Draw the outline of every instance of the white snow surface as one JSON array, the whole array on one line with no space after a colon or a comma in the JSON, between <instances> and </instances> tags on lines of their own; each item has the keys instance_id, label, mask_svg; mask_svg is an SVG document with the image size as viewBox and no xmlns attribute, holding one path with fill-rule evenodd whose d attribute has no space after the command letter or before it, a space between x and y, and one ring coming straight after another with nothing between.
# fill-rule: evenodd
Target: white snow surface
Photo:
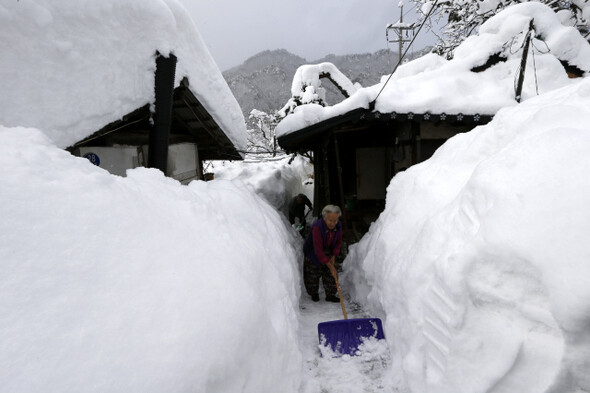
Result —
<instances>
[{"instance_id":1,"label":"white snow surface","mask_svg":"<svg viewBox=\"0 0 590 393\"><path fill-rule=\"evenodd\" d=\"M227 180L240 179L255 193L284 215L288 217L288 204L291 198L301 193L306 195L313 203L313 167L309 160L300 156L295 157L292 161L290 156L278 156L273 158L269 157L263 158L247 158L243 161L213 161L214 165L212 171L215 175L215 179L222 179ZM312 218L310 213L308 219Z\"/></svg>"},{"instance_id":2,"label":"white snow surface","mask_svg":"<svg viewBox=\"0 0 590 393\"><path fill-rule=\"evenodd\" d=\"M312 86L317 90L321 85L320 76L324 75L328 76L344 90L349 95L354 94L358 89L359 85L354 84L333 64L329 62L325 62L315 65L303 65L298 68L293 79L291 91L293 96L299 95L303 95L307 86Z\"/></svg>"},{"instance_id":3,"label":"white snow surface","mask_svg":"<svg viewBox=\"0 0 590 393\"><path fill-rule=\"evenodd\" d=\"M343 94L346 98L355 94L362 86L358 83L352 83L334 64L327 62L322 63L313 65L302 65L296 71L292 81L291 94L292 96L278 113L283 117L290 113L299 105L326 104L325 99L325 89L323 88L321 79L326 77L330 79Z\"/></svg>"},{"instance_id":4,"label":"white snow surface","mask_svg":"<svg viewBox=\"0 0 590 393\"><path fill-rule=\"evenodd\" d=\"M590 46L574 27L562 25L557 15L547 6L538 2L529 2L508 7L490 19L480 27L478 34L468 38L456 49L454 58L449 61L435 54L430 54L400 66L385 86L375 105L375 111L382 112L419 113L478 114L493 115L501 108L516 105L514 88L523 52L522 45L530 20L534 17L535 37L528 57L522 96L522 101L537 95L537 86L539 95L580 81L569 78L559 60L566 61L571 65L575 65L587 74L590 69ZM282 136L358 108L369 108L369 104L382 89L387 77L383 77L379 84L358 90L354 95L340 103L326 108L316 104L301 105L279 123L276 129L277 136ZM499 54L508 59L480 72L471 72L472 68L484 65L493 54Z\"/></svg>"},{"instance_id":5,"label":"white snow surface","mask_svg":"<svg viewBox=\"0 0 590 393\"><path fill-rule=\"evenodd\" d=\"M29 0L25 1L3 1L0 8L0 124L11 127L22 126L42 129L58 147L67 147L136 109L154 102L154 76L156 51L167 57L171 52L178 57L175 86L185 77L189 78L190 89L209 112L238 150L244 150L246 143L246 125L241 110L188 13L176 0L104 0L98 1Z\"/></svg>"},{"instance_id":6,"label":"white snow surface","mask_svg":"<svg viewBox=\"0 0 590 393\"><path fill-rule=\"evenodd\" d=\"M353 296L376 315L386 315L384 326L392 357L392 370L387 383L403 392L461 393L494 392L517 392L578 393L590 391L590 248L586 238L590 230L590 182L586 172L590 166L590 134L586 125L590 123L590 79L532 99L516 107L501 110L490 124L450 139L429 160L395 176L387 190L386 208L365 237L354 247L343 265L349 267L343 280L347 287L354 287Z\"/></svg>"},{"instance_id":7,"label":"white snow surface","mask_svg":"<svg viewBox=\"0 0 590 393\"><path fill-rule=\"evenodd\" d=\"M301 384L303 359L299 344L298 315L301 252L294 232L278 212L240 180L192 181L187 187L153 169L140 168L129 170L126 178L112 175L82 158L76 158L55 145L37 129L0 127L0 294L0 392L268 392L273 391L296 392Z\"/></svg>"}]
</instances>

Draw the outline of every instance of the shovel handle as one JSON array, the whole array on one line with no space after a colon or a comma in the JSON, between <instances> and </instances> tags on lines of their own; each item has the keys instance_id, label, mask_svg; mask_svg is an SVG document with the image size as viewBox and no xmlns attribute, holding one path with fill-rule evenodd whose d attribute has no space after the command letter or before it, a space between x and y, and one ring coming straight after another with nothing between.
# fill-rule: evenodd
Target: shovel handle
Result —
<instances>
[{"instance_id":1,"label":"shovel handle","mask_svg":"<svg viewBox=\"0 0 590 393\"><path fill-rule=\"evenodd\" d=\"M333 277L334 277L336 284L340 302L344 318L346 320L348 319L345 307L343 301L341 290L338 279L337 275L337 271L333 265L332 264L330 270L331 272Z\"/></svg>"}]
</instances>

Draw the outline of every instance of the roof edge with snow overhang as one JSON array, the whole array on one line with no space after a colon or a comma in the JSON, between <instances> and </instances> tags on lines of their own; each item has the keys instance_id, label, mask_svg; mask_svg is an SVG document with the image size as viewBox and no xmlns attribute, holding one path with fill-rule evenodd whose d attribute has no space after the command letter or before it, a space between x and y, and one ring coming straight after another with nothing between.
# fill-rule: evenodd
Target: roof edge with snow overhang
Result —
<instances>
[{"instance_id":1,"label":"roof edge with snow overhang","mask_svg":"<svg viewBox=\"0 0 590 393\"><path fill-rule=\"evenodd\" d=\"M336 124L349 118L347 114L359 108L375 109L375 113L367 116L383 116L392 119L452 121L480 118L474 124L486 122L502 108L517 105L515 82L524 80L522 87L522 100L578 82L571 78L589 75L590 69L590 45L574 27L563 25L557 15L546 5L536 2L529 2L508 7L490 19L480 27L478 34L467 38L455 51L455 57L450 61L432 53L402 65L390 78L382 78L381 83L361 89L341 102L332 106L321 106L321 102L312 102L295 107L291 106L289 112L277 126L278 139L282 146L290 141L305 138L286 137L291 134L311 135L329 124ZM523 43L527 36L531 38L531 50L525 70L521 73L524 56ZM298 85L311 85L315 79L308 82L300 81L302 75L296 75ZM531 20L533 27L530 31Z\"/></svg>"},{"instance_id":2,"label":"roof edge with snow overhang","mask_svg":"<svg viewBox=\"0 0 590 393\"><path fill-rule=\"evenodd\" d=\"M4 60L0 71L0 118L4 126L21 126L39 128L59 147L66 148L121 122L146 106L155 105L154 76L156 52L166 56L173 53L178 59L174 83L174 88L180 88L182 80L190 80L188 88L199 104L216 125L215 133L221 131L232 146L233 155L240 156L246 145L246 125L241 109L186 10L176 0L148 0L125 2L106 0L90 4L75 3L65 0L38 0L32 3L14 2L3 5L10 17L0 28L0 54Z\"/></svg>"},{"instance_id":3,"label":"roof edge with snow overhang","mask_svg":"<svg viewBox=\"0 0 590 393\"><path fill-rule=\"evenodd\" d=\"M285 134L277 138L279 145L287 151L302 151L311 150L316 141L328 132L335 131L348 125L356 125L360 122L382 122L380 123L410 121L417 122L446 123L460 125L471 125L476 126L486 124L491 121L494 115L490 114L436 113L412 113L414 112L402 113L395 112L383 113L363 108L356 108L346 113L329 118L301 129L297 132Z\"/></svg>"}]
</instances>

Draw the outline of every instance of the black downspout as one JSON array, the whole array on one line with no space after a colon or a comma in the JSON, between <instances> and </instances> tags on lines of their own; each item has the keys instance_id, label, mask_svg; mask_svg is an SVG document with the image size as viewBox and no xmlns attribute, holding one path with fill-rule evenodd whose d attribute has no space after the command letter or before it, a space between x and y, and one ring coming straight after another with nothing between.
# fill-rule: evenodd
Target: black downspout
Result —
<instances>
[{"instance_id":1,"label":"black downspout","mask_svg":"<svg viewBox=\"0 0 590 393\"><path fill-rule=\"evenodd\" d=\"M155 104L154 123L150 133L148 163L148 167L160 169L166 175L167 169L169 138L172 121L172 110L175 74L177 58L172 54L167 58L158 53L156 59L155 84Z\"/></svg>"}]
</instances>

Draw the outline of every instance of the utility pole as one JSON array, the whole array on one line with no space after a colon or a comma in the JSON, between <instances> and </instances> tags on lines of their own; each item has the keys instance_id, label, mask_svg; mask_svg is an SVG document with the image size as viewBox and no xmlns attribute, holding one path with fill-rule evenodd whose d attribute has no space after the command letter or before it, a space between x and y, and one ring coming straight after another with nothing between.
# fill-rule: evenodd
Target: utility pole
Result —
<instances>
[{"instance_id":1,"label":"utility pole","mask_svg":"<svg viewBox=\"0 0 590 393\"><path fill-rule=\"evenodd\" d=\"M389 43L398 43L398 62L401 62L402 52L403 48L403 44L412 40L408 36L408 31L412 31L413 34L414 26L409 24L403 22L403 5L404 7L403 0L399 2L398 6L400 9L400 18L398 22L393 24L386 25L386 38ZM390 38L390 31L395 33L397 39ZM406 32L406 37L404 40L404 32Z\"/></svg>"}]
</instances>

